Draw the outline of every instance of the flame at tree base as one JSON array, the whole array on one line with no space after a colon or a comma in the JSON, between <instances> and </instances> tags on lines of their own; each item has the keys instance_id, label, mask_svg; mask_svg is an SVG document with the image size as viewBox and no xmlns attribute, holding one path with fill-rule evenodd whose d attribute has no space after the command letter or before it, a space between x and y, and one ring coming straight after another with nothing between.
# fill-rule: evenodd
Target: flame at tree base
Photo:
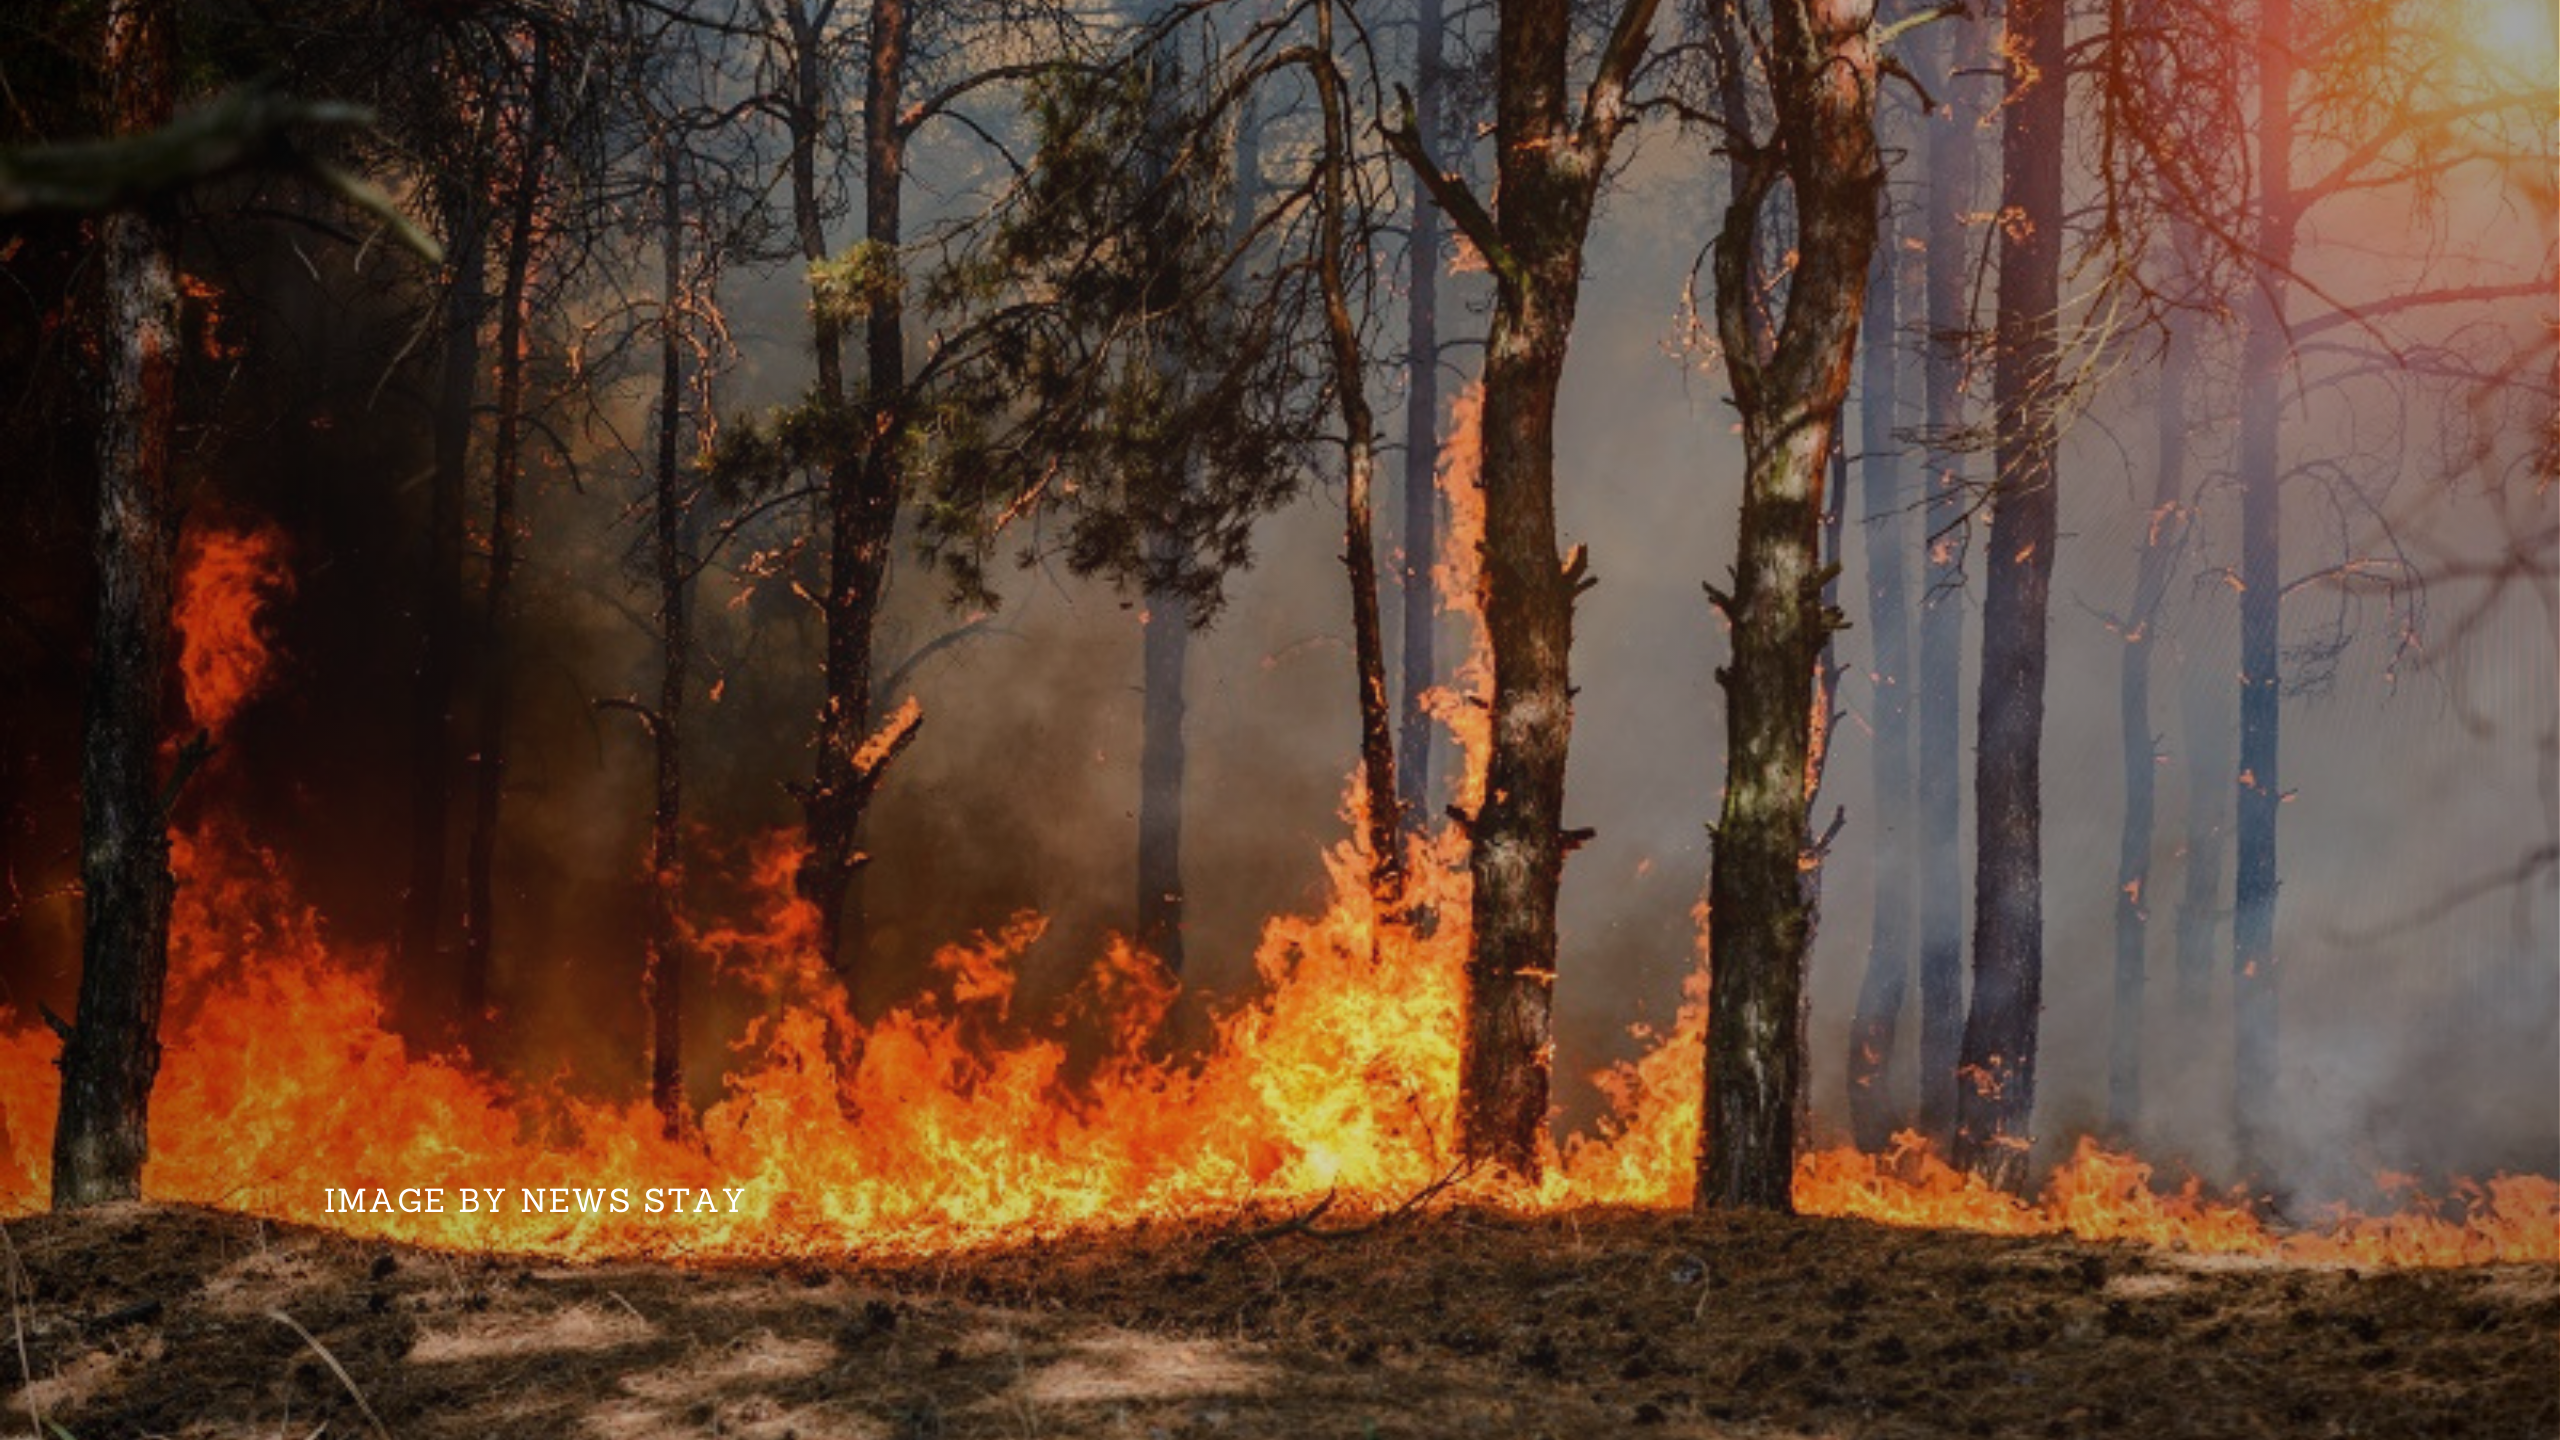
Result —
<instances>
[{"instance_id":1,"label":"flame at tree base","mask_svg":"<svg viewBox=\"0 0 2560 1440\"><path fill-rule=\"evenodd\" d=\"M1221 1019L1204 1055L1169 1061L1154 1050L1173 991L1154 961L1115 945L1070 1002L1108 1038L1097 1064L1071 1065L1062 1022L1044 1029L1013 1015L1014 963L1041 931L1031 917L937 956L940 992L861 1025L805 949L808 916L787 890L788 856L771 857L772 900L751 925L696 935L697 948L777 989L778 1008L743 1041L723 1096L682 1140L665 1139L655 1110L502 1086L457 1058L419 1055L386 1028L378 962L338 955L271 855L215 828L180 839L168 1050L153 1107L147 1193L406 1242L555 1256L748 1258L921 1251L1148 1220L1198 1219L1328 1197L1391 1207L1449 1176L1465 932L1464 871L1451 836L1418 855L1414 873L1443 922L1429 938L1391 929L1373 949L1363 858L1348 844L1327 855L1337 900L1324 914L1271 921L1258 952L1259 996ZM2512 1176L2457 1188L2457 1201L2283 1233L2239 1201L2154 1189L2149 1166L2084 1141L2033 1203L1982 1185L1908 1138L1884 1157L1834 1149L1804 1157L1794 1183L1800 1210L1901 1224L2143 1241L2201 1252L2382 1266L2560 1260L2560 1181ZM1598 1134L1569 1142L1539 1187L1476 1177L1449 1188L1453 1197L1531 1211L1586 1204L1681 1205L1689 1196L1699 1110L1703 996L1693 990L1679 1025L1643 1059L1604 1078L1615 1112ZM43 1205L57 1086L54 1037L33 1027L0 1034L0 1215ZM332 1212L329 1191L446 1189L443 1213ZM735 1208L675 1216L643 1209L646 1190L740 1192ZM569 1213L524 1213L522 1191L574 1191ZM454 1191L502 1189L500 1213L458 1211Z\"/></svg>"}]
</instances>

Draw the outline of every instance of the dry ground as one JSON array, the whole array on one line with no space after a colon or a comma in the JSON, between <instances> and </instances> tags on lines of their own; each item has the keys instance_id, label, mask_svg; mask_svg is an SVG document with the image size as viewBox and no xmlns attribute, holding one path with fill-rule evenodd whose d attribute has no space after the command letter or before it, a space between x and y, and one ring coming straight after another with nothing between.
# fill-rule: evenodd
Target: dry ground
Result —
<instances>
[{"instance_id":1,"label":"dry ground","mask_svg":"<svg viewBox=\"0 0 2560 1440\"><path fill-rule=\"evenodd\" d=\"M917 1263L746 1266L570 1265L397 1249L200 1210L140 1207L12 1222L5 1231L20 1271L5 1367L14 1382L0 1435L73 1436L575 1436L932 1437L1803 1436L2560 1436L2560 1267L2375 1273L2205 1261L2131 1247L1900 1230L1841 1220L1728 1220L1614 1211L1531 1219L1465 1209L1411 1218L1357 1235L1168 1226Z\"/></svg>"}]
</instances>

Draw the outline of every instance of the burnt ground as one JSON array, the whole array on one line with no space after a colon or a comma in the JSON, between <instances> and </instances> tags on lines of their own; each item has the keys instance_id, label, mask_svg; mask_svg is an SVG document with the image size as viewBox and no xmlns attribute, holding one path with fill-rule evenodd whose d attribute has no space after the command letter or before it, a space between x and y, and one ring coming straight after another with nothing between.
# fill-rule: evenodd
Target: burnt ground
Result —
<instances>
[{"instance_id":1,"label":"burnt ground","mask_svg":"<svg viewBox=\"0 0 2560 1440\"><path fill-rule=\"evenodd\" d=\"M0 1431L58 1436L702 1436L1025 1437L1710 1436L2560 1436L2560 1266L2373 1273L2193 1258L2129 1246L1904 1230L1842 1220L1727 1219L1608 1211L1530 1218L1462 1209L1412 1217L1355 1235L1319 1235L1281 1225L1169 1226L900 1264L565 1265L397 1248L190 1208L132 1207L7 1225L17 1277L4 1365L13 1383Z\"/></svg>"}]
</instances>

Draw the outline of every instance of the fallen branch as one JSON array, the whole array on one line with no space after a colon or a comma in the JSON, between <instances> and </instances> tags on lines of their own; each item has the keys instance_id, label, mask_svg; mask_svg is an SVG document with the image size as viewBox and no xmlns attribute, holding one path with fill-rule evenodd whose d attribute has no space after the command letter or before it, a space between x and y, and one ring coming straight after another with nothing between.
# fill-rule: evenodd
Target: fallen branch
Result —
<instances>
[{"instance_id":1,"label":"fallen branch","mask_svg":"<svg viewBox=\"0 0 2560 1440\"><path fill-rule=\"evenodd\" d=\"M1225 1255L1262 1242L1298 1235L1324 1241L1338 1241L1371 1234L1406 1219L1432 1200L1474 1173L1477 1162L1461 1161L1392 1208L1363 1223L1327 1228L1316 1223L1334 1206L1339 1193L1331 1190L1321 1200L1296 1216L1246 1232L1222 1238L1210 1247L1210 1255Z\"/></svg>"},{"instance_id":2,"label":"fallen branch","mask_svg":"<svg viewBox=\"0 0 2560 1440\"><path fill-rule=\"evenodd\" d=\"M1338 1191L1329 1191L1326 1195L1307 1210L1286 1220L1222 1238L1211 1245L1208 1253L1213 1256L1232 1254L1249 1246L1295 1234L1316 1234L1314 1223L1330 1210L1338 1198Z\"/></svg>"}]
</instances>

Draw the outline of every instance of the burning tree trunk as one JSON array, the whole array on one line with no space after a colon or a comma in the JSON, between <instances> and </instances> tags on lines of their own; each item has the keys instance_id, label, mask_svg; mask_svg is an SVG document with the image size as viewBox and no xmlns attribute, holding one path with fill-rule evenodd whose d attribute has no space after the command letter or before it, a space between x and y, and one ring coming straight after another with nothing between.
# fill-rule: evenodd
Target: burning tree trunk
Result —
<instances>
[{"instance_id":1,"label":"burning tree trunk","mask_svg":"<svg viewBox=\"0 0 2560 1440\"><path fill-rule=\"evenodd\" d=\"M52 1204L63 1210L138 1197L147 1147L148 1106L161 1052L158 1035L166 970L169 914L174 892L166 828L168 802L156 773L163 687L170 660L170 616L177 517L170 470L175 429L178 311L172 219L164 208L154 206L112 213L100 221L106 383L101 405L97 615L82 756L82 888L85 906L82 970L75 1022L65 1036L59 1116L53 1151ZM174 109L174 6L166 0L116 0L107 10L102 64L117 132L141 135L169 123ZM203 753L201 736L180 761L180 774Z\"/></svg>"},{"instance_id":2,"label":"burning tree trunk","mask_svg":"<svg viewBox=\"0 0 2560 1440\"><path fill-rule=\"evenodd\" d=\"M1555 406L1582 276L1582 252L1611 147L1628 118L1625 84L1646 47L1656 0L1627 0L1603 49L1578 118L1568 118L1566 89L1574 10L1563 0L1501 0L1495 79L1498 213L1488 212L1463 183L1433 162L1409 112L1389 137L1487 263L1497 284L1483 377L1482 472L1486 515L1481 600L1493 674L1485 802L1462 822L1469 838L1473 896L1458 1117L1461 1154L1529 1176L1540 1172L1549 1092L1549 1030L1556 957L1556 905L1565 853L1579 839L1562 828L1563 787L1571 723L1570 654L1573 602L1587 583L1584 554L1558 555L1553 492Z\"/></svg>"},{"instance_id":3,"label":"burning tree trunk","mask_svg":"<svg viewBox=\"0 0 2560 1440\"><path fill-rule=\"evenodd\" d=\"M1819 553L1825 474L1848 385L1876 237L1883 171L1874 130L1876 59L1868 6L1829 0L1781 0L1772 7L1766 63L1774 132L1766 145L1741 143L1752 134L1738 76L1727 79L1727 123L1735 129L1733 192L1713 249L1717 323L1744 437L1746 473L1731 594L1709 591L1731 624L1732 661L1718 676L1727 696L1727 772L1709 885L1710 1004L1698 1201L1703 1207L1788 1211L1802 1095L1804 974L1815 920L1807 817L1817 664L1839 614L1822 602L1826 577ZM1792 196L1796 257L1780 318L1763 311L1772 261L1760 253L1769 206L1782 186ZM1746 53L1728 28L1719 59L1738 67Z\"/></svg>"},{"instance_id":4,"label":"burning tree trunk","mask_svg":"<svg viewBox=\"0 0 2560 1440\"><path fill-rule=\"evenodd\" d=\"M820 951L848 971L860 958L843 954L846 897L853 873L867 859L856 849L858 833L883 771L914 734L914 708L906 707L873 731L873 645L904 481L905 378L903 280L898 272L904 163L908 131L900 113L911 17L905 0L874 0L862 127L865 159L865 239L856 278L865 312L866 408L859 435L845 434L846 451L831 460L825 482L830 571L823 604L826 623L825 696L819 717L815 782L802 792L808 848L797 875L797 889L820 913ZM794 56L792 190L796 228L805 258L814 263L828 259L814 170L825 91L819 56L819 22L796 2L786 9ZM842 327L833 298L822 296L812 312L819 371L817 403L839 417L853 414L842 368Z\"/></svg>"},{"instance_id":5,"label":"burning tree trunk","mask_svg":"<svg viewBox=\"0 0 2560 1440\"><path fill-rule=\"evenodd\" d=\"M1436 480L1439 455L1439 356L1437 283L1441 259L1440 214L1426 187L1414 188L1408 240L1407 377L1403 479L1403 542L1400 579L1402 649L1398 772L1401 818L1408 829L1419 834L1435 823L1430 802L1432 760L1437 727L1423 701L1439 679L1436 652L1438 599L1432 577L1438 558L1440 508ZM1433 144L1440 141L1444 28L1440 0L1417 0L1416 13L1415 128Z\"/></svg>"},{"instance_id":6,"label":"burning tree trunk","mask_svg":"<svg viewBox=\"0 0 2560 1440\"><path fill-rule=\"evenodd\" d=\"M1329 339L1335 392L1345 430L1345 561L1350 580L1371 896L1376 913L1371 941L1388 925L1400 922L1405 878L1392 718L1387 691L1371 508L1374 467L1374 418L1366 395L1364 362L1343 279L1347 197L1344 172L1351 162L1348 105L1335 59L1331 0L1318 0L1316 11L1320 48L1318 86L1325 132L1319 185L1321 205L1318 268Z\"/></svg>"},{"instance_id":7,"label":"burning tree trunk","mask_svg":"<svg viewBox=\"0 0 2560 1440\"><path fill-rule=\"evenodd\" d=\"M2120 1135L2130 1134L2140 1119L2147 959L2147 924L2151 904L2150 861L2154 838L2158 743L2151 726L2150 680L2169 577L2187 528L2184 397L2194 354L2191 328L2173 322L2162 366L2156 428L2157 455L2151 509L2139 555L2132 602L2118 626L2121 641L2119 713L2124 800L2114 912L2115 966L2109 1061L2109 1126Z\"/></svg>"},{"instance_id":8,"label":"burning tree trunk","mask_svg":"<svg viewBox=\"0 0 2560 1440\"><path fill-rule=\"evenodd\" d=\"M1976 926L1972 991L1961 1060L1954 1162L2011 1189L2023 1184L2034 1100L2042 978L2040 769L2051 579L2059 527L2054 453L2060 392L2058 324L2066 105L2066 14L2062 0L2011 0L2001 49L2010 66L2005 116L1994 388L1997 470L1992 495L1978 734Z\"/></svg>"},{"instance_id":9,"label":"burning tree trunk","mask_svg":"<svg viewBox=\"0 0 2560 1440\"><path fill-rule=\"evenodd\" d=\"M1900 395L1900 359L1897 344L1900 263L1889 206L1879 221L1877 261L1870 285L1860 344L1864 378L1860 398L1868 621L1873 652L1872 746L1877 838L1869 951L1850 1033L1847 1079L1853 1134L1861 1149L1882 1150L1902 1120L1888 1086L1887 1070L1909 987L1914 824L1911 754L1910 620L1906 569L1912 534L1910 512L1917 497L1907 485L1894 434Z\"/></svg>"},{"instance_id":10,"label":"burning tree trunk","mask_svg":"<svg viewBox=\"0 0 2560 1440\"><path fill-rule=\"evenodd\" d=\"M1928 45L1934 60L1931 90L1942 102L1927 125L1929 168L1925 230L1925 429L1930 438L1924 527L1928 558L1920 605L1915 767L1920 820L1915 880L1920 901L1918 1123L1923 1133L1943 1144L1953 1133L1965 1002L1961 814L1961 713L1965 588L1963 532L1970 503L1964 459L1955 439L1965 426L1972 351L1968 217L1975 207L1979 145L1966 75L1986 64L1977 20L1960 16L1941 22Z\"/></svg>"},{"instance_id":11,"label":"burning tree trunk","mask_svg":"<svg viewBox=\"0 0 2560 1440\"><path fill-rule=\"evenodd\" d=\"M547 159L546 108L549 102L548 40L537 30L532 40L531 72L519 111L517 171L511 193L500 302L495 432L493 437L490 546L481 630L482 653L490 670L478 714L474 760L473 814L466 861L463 954L458 1005L466 1037L484 1035L490 1023L489 981L494 947L494 880L505 772L506 718L510 689L504 646L515 569L518 522L516 508L524 414L525 329L528 285L534 257L540 188Z\"/></svg>"}]
</instances>

